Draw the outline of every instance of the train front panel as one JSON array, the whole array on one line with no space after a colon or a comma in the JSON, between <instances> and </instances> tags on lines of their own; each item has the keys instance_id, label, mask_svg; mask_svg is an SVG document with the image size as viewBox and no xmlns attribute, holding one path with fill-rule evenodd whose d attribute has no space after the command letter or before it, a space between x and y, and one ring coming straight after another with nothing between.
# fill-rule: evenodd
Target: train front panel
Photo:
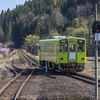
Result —
<instances>
[{"instance_id":1,"label":"train front panel","mask_svg":"<svg viewBox=\"0 0 100 100\"><path fill-rule=\"evenodd\" d=\"M86 62L86 40L82 38L74 37L70 38L64 38L59 40L59 46L58 57L58 61L59 67L57 68L67 70L74 69L72 70L82 71L84 68L84 66Z\"/></svg>"}]
</instances>

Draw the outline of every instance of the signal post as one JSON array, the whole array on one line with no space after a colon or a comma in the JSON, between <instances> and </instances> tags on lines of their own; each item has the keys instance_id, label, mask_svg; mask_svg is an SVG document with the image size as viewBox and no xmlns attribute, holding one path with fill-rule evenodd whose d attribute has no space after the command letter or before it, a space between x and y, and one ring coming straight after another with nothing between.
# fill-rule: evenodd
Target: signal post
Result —
<instances>
[{"instance_id":1,"label":"signal post","mask_svg":"<svg viewBox=\"0 0 100 100\"><path fill-rule=\"evenodd\" d=\"M91 45L92 46L96 47L95 48L95 99L98 99L98 48L100 45L98 45L98 41L100 41L100 22L98 21L97 20L97 4L95 4L95 20L93 24L92 25L92 32L94 36L94 38L95 44ZM89 33L89 39L90 39L90 31ZM90 43L89 42L89 44L90 44ZM89 41L90 41L90 40L89 40Z\"/></svg>"}]
</instances>

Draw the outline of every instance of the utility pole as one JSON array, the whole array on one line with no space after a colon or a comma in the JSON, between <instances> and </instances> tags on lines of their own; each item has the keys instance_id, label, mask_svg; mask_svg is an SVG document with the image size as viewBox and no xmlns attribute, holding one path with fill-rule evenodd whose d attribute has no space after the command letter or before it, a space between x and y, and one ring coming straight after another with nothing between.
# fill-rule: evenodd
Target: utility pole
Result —
<instances>
[{"instance_id":1,"label":"utility pole","mask_svg":"<svg viewBox=\"0 0 100 100\"><path fill-rule=\"evenodd\" d=\"M95 99L98 99L98 48L99 47L95 46ZM97 21L97 4L95 4L95 21ZM98 41L95 41L95 44L98 45Z\"/></svg>"}]
</instances>

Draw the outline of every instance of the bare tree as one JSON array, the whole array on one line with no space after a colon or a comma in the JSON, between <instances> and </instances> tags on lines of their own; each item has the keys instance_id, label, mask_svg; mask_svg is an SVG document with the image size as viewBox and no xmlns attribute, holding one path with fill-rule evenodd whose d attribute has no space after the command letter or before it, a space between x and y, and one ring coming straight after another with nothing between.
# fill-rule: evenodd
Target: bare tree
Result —
<instances>
[{"instance_id":1,"label":"bare tree","mask_svg":"<svg viewBox=\"0 0 100 100\"><path fill-rule=\"evenodd\" d=\"M42 14L40 18L40 23L43 25L47 24L46 23L50 18L49 14Z\"/></svg>"},{"instance_id":2,"label":"bare tree","mask_svg":"<svg viewBox=\"0 0 100 100\"><path fill-rule=\"evenodd\" d=\"M63 16L63 13L62 15L59 8L58 8L56 9L55 9L51 15L51 20L53 24L56 19L56 21L58 26L62 25L63 27L66 21L67 23L67 18Z\"/></svg>"},{"instance_id":3,"label":"bare tree","mask_svg":"<svg viewBox=\"0 0 100 100\"><path fill-rule=\"evenodd\" d=\"M93 8L92 4L88 3L85 4L87 5L82 5L82 4L77 6L76 13L77 17L88 17L89 16L90 18L92 11L92 6Z\"/></svg>"},{"instance_id":4,"label":"bare tree","mask_svg":"<svg viewBox=\"0 0 100 100\"><path fill-rule=\"evenodd\" d=\"M55 21L56 21L56 23L59 27L60 25L64 26L65 22L67 22L67 18L63 16L60 12L59 8L55 9L52 13L50 17L48 14L44 14L39 18L41 19L40 22L42 25L48 25L49 23L49 27L52 29L53 29Z\"/></svg>"},{"instance_id":5,"label":"bare tree","mask_svg":"<svg viewBox=\"0 0 100 100\"><path fill-rule=\"evenodd\" d=\"M69 7L66 15L68 19L73 20L76 16L76 9L73 7Z\"/></svg>"}]
</instances>

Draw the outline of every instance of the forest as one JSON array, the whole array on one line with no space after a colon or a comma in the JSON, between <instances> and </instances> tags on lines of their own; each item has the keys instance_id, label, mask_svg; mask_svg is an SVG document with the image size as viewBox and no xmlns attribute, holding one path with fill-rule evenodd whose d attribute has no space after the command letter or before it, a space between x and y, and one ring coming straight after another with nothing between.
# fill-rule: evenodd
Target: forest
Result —
<instances>
[{"instance_id":1,"label":"forest","mask_svg":"<svg viewBox=\"0 0 100 100\"><path fill-rule=\"evenodd\" d=\"M100 13L99 0L28 0L30 1L25 1L24 5L16 5L16 8L10 11L9 7L6 12L2 10L2 11L0 14L0 42L5 43L9 42L13 42L15 48L25 47L26 48L31 47L36 45L33 43L34 39L44 39L48 37L49 36L59 35L66 36L77 36L85 38L87 41L87 47L88 51L87 52L91 51L90 47L88 43L89 33L89 29L93 28L92 27L92 23L94 22L95 18L95 4L98 4L98 9L97 7L98 13L98 21L100 21ZM93 38L93 36L90 37ZM93 42L92 40L91 43Z\"/></svg>"}]
</instances>

